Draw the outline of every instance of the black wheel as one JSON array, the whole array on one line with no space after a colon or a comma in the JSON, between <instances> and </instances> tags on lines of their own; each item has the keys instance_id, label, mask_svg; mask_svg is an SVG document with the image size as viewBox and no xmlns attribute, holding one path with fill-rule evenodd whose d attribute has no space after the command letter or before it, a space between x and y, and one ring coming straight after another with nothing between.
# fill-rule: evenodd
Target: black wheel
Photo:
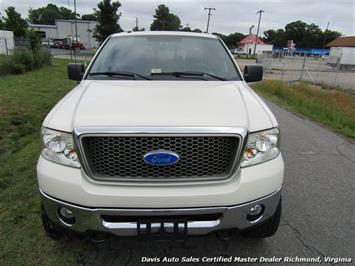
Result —
<instances>
[{"instance_id":1,"label":"black wheel","mask_svg":"<svg viewBox=\"0 0 355 266\"><path fill-rule=\"evenodd\" d=\"M281 211L282 207L281 198L275 212L273 216L261 224L246 230L241 233L242 236L250 238L265 238L273 236L276 233L280 223L281 217Z\"/></svg>"},{"instance_id":2,"label":"black wheel","mask_svg":"<svg viewBox=\"0 0 355 266\"><path fill-rule=\"evenodd\" d=\"M42 205L41 206L41 215L43 228L46 233L47 236L53 240L58 240L62 238L65 234L63 230L57 225L51 221L45 212L45 211Z\"/></svg>"}]
</instances>

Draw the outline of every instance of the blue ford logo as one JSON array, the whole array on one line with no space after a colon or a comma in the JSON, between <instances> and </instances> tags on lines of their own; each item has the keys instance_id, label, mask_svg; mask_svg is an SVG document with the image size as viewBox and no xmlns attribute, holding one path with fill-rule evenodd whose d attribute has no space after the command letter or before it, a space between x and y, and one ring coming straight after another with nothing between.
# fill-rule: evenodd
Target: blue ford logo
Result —
<instances>
[{"instance_id":1,"label":"blue ford logo","mask_svg":"<svg viewBox=\"0 0 355 266\"><path fill-rule=\"evenodd\" d=\"M151 165L158 166L172 165L177 163L178 162L180 158L178 154L174 152L170 151L166 151L160 150L162 151L152 151L145 154L143 158L144 162Z\"/></svg>"}]
</instances>

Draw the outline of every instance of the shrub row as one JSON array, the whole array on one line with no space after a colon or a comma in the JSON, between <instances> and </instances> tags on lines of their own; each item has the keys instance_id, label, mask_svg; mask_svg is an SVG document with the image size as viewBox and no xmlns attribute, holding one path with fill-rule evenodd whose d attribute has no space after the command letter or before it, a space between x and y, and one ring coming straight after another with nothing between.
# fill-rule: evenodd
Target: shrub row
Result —
<instances>
[{"instance_id":1,"label":"shrub row","mask_svg":"<svg viewBox=\"0 0 355 266\"><path fill-rule=\"evenodd\" d=\"M0 55L0 75L4 75L19 74L36 69L38 69L45 65L51 65L51 56L49 51L45 49L40 49L32 52L31 50L23 49L19 49L14 51L11 55L5 56L7 55Z\"/></svg>"}]
</instances>

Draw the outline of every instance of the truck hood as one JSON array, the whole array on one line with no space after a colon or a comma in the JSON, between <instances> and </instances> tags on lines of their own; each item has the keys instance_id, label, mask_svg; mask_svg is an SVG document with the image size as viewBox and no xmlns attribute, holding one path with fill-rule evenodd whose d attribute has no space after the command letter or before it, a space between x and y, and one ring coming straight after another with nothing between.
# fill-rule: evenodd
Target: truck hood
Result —
<instances>
[{"instance_id":1,"label":"truck hood","mask_svg":"<svg viewBox=\"0 0 355 266\"><path fill-rule=\"evenodd\" d=\"M255 131L273 127L276 121L270 111L257 95L242 81L135 81L85 80L61 100L53 109L43 124L48 127L69 132L78 127L114 127L147 126L152 127L156 126L213 127L243 127L251 131Z\"/></svg>"}]
</instances>

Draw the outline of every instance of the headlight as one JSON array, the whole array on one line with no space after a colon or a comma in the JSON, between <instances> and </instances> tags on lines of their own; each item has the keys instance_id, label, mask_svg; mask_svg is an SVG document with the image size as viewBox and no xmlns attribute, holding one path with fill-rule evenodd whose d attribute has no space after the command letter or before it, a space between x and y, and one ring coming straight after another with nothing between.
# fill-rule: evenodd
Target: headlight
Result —
<instances>
[{"instance_id":1,"label":"headlight","mask_svg":"<svg viewBox=\"0 0 355 266\"><path fill-rule=\"evenodd\" d=\"M279 130L276 128L268 130L249 134L243 159L240 167L245 167L253 165L262 163L273 159L278 156L280 152L279 149Z\"/></svg>"},{"instance_id":2,"label":"headlight","mask_svg":"<svg viewBox=\"0 0 355 266\"><path fill-rule=\"evenodd\" d=\"M67 133L44 128L43 127L41 131L43 144L42 156L47 159L54 162L65 165L73 167L80 167L80 163L79 163L77 154L74 148L73 138L71 133Z\"/></svg>"}]
</instances>

